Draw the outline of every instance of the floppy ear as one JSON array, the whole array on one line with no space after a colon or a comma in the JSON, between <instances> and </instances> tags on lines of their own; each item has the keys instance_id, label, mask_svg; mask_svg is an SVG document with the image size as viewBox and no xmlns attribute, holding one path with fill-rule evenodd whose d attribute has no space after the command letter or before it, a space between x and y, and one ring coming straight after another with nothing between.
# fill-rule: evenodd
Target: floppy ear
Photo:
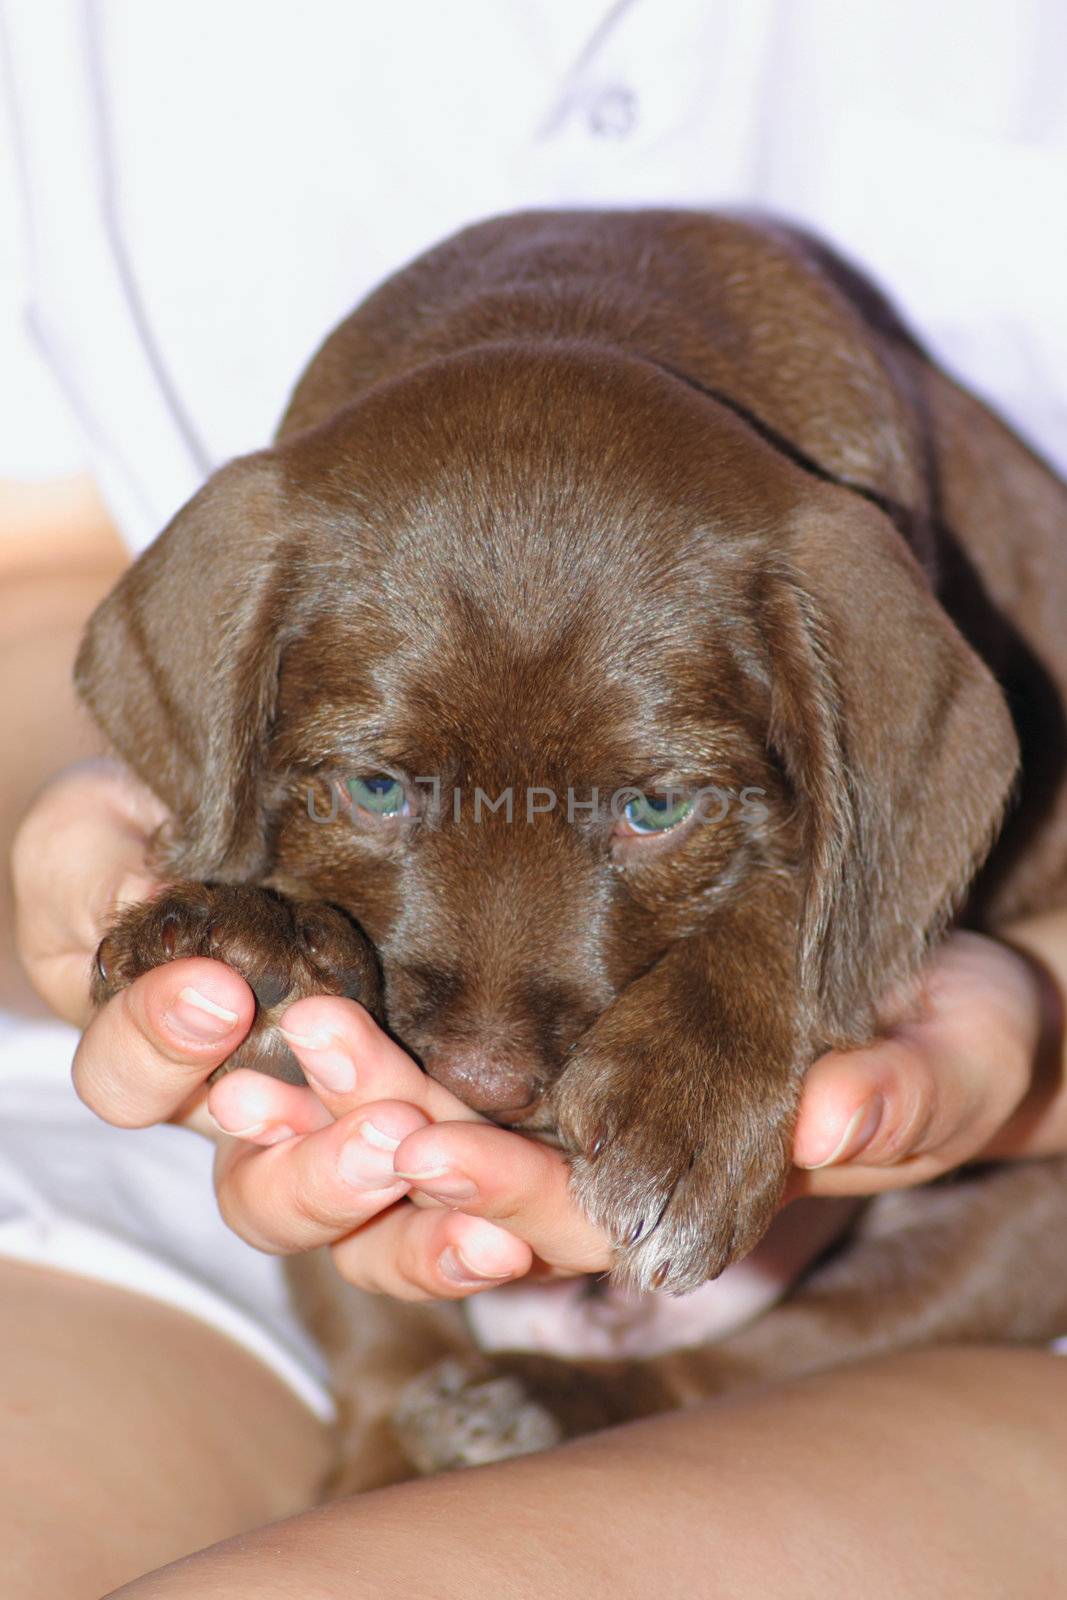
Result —
<instances>
[{"instance_id":1,"label":"floppy ear","mask_svg":"<svg viewBox=\"0 0 1067 1600\"><path fill-rule=\"evenodd\" d=\"M813 1026L823 1045L856 1043L870 1027L873 1007L890 985L916 968L931 938L937 937L995 838L1018 763L1018 745L1005 697L936 599L923 572L888 518L872 504L841 488L819 485L794 520L783 566L771 578L766 626L773 662L771 741L794 793L801 820L806 876L801 945L803 989L814 1003Z\"/></svg>"},{"instance_id":2,"label":"floppy ear","mask_svg":"<svg viewBox=\"0 0 1067 1600\"><path fill-rule=\"evenodd\" d=\"M180 512L93 613L74 668L77 689L118 752L173 813L173 830L161 845L162 867L186 876L243 882L263 870L267 847L260 789L285 635L280 595L284 527L277 462L267 452L237 460L219 470Z\"/></svg>"}]
</instances>

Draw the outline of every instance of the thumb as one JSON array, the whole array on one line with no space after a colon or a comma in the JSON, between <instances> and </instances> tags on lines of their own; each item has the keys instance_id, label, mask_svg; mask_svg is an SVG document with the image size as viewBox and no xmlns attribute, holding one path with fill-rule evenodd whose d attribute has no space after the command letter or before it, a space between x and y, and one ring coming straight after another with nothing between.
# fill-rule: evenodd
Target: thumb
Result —
<instances>
[{"instance_id":1,"label":"thumb","mask_svg":"<svg viewBox=\"0 0 1067 1600\"><path fill-rule=\"evenodd\" d=\"M969 1080L965 1062L939 1061L913 1041L891 1038L854 1053L831 1052L815 1063L806 1078L794 1144L794 1162L807 1173L803 1192L827 1194L866 1193L928 1181L975 1154L968 1141L968 1131L977 1123L976 1085Z\"/></svg>"}]
</instances>

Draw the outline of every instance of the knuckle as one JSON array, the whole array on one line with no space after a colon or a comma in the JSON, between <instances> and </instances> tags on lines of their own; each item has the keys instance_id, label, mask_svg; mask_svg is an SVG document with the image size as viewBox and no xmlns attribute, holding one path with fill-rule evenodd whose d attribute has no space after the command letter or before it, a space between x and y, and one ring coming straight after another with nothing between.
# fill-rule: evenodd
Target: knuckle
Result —
<instances>
[{"instance_id":1,"label":"knuckle","mask_svg":"<svg viewBox=\"0 0 1067 1600\"><path fill-rule=\"evenodd\" d=\"M330 1247L335 1267L344 1280L364 1293L406 1301L416 1302L432 1298L425 1291L409 1282L406 1277L386 1269L386 1265L370 1250L362 1247L364 1242L348 1238Z\"/></svg>"},{"instance_id":2,"label":"knuckle","mask_svg":"<svg viewBox=\"0 0 1067 1600\"><path fill-rule=\"evenodd\" d=\"M404 1248L399 1252L397 1262L397 1282L395 1292L401 1298L415 1302L421 1302L453 1297L454 1287L441 1277L436 1258L431 1256L426 1242L420 1233L416 1240L406 1239Z\"/></svg>"},{"instance_id":3,"label":"knuckle","mask_svg":"<svg viewBox=\"0 0 1067 1600\"><path fill-rule=\"evenodd\" d=\"M411 1280L405 1279L389 1290L393 1296L410 1303L425 1303L445 1298L439 1288L427 1286Z\"/></svg>"},{"instance_id":4,"label":"knuckle","mask_svg":"<svg viewBox=\"0 0 1067 1600\"><path fill-rule=\"evenodd\" d=\"M335 1208L331 1207L327 1198L321 1191L313 1173L295 1166L291 1176L288 1199L295 1221L305 1228L319 1229L337 1224L339 1220Z\"/></svg>"},{"instance_id":5,"label":"knuckle","mask_svg":"<svg viewBox=\"0 0 1067 1600\"><path fill-rule=\"evenodd\" d=\"M368 1271L365 1263L360 1256L349 1247L349 1241L341 1241L329 1247L333 1264L340 1277L348 1284L364 1293L376 1295L381 1295L387 1292L374 1273Z\"/></svg>"},{"instance_id":6,"label":"knuckle","mask_svg":"<svg viewBox=\"0 0 1067 1600\"><path fill-rule=\"evenodd\" d=\"M26 812L15 831L10 854L10 866L17 899L36 886L44 865L50 860L49 846L53 837L53 829L48 826L48 808L43 800L39 800Z\"/></svg>"},{"instance_id":7,"label":"knuckle","mask_svg":"<svg viewBox=\"0 0 1067 1600\"><path fill-rule=\"evenodd\" d=\"M220 1179L216 1186L216 1201L221 1217L228 1228L240 1237L248 1240L248 1231L245 1225L244 1207L241 1202L241 1198L231 1177L227 1176Z\"/></svg>"}]
</instances>

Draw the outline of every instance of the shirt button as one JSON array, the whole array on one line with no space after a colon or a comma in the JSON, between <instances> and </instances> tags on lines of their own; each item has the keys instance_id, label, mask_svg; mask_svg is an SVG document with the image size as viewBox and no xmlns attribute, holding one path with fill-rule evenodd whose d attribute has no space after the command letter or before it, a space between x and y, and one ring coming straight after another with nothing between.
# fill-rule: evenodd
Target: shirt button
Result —
<instances>
[{"instance_id":1,"label":"shirt button","mask_svg":"<svg viewBox=\"0 0 1067 1600\"><path fill-rule=\"evenodd\" d=\"M626 138L636 126L638 110L637 96L634 90L626 86L616 85L603 90L590 107L588 113L588 125L591 133L599 137L617 139Z\"/></svg>"}]
</instances>

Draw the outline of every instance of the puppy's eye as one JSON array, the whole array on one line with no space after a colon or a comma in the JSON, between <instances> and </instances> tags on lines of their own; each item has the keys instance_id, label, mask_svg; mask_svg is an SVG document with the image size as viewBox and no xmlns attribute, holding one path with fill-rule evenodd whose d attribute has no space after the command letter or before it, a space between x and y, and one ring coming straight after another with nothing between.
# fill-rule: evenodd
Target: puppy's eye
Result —
<instances>
[{"instance_id":1,"label":"puppy's eye","mask_svg":"<svg viewBox=\"0 0 1067 1600\"><path fill-rule=\"evenodd\" d=\"M353 804L374 816L389 818L408 814L410 809L404 783L388 774L373 774L366 777L349 779L347 787Z\"/></svg>"},{"instance_id":2,"label":"puppy's eye","mask_svg":"<svg viewBox=\"0 0 1067 1600\"><path fill-rule=\"evenodd\" d=\"M630 800L623 810L620 822L620 832L641 835L662 834L684 822L693 813L694 799L684 797L680 799L669 795L640 795Z\"/></svg>"}]
</instances>

